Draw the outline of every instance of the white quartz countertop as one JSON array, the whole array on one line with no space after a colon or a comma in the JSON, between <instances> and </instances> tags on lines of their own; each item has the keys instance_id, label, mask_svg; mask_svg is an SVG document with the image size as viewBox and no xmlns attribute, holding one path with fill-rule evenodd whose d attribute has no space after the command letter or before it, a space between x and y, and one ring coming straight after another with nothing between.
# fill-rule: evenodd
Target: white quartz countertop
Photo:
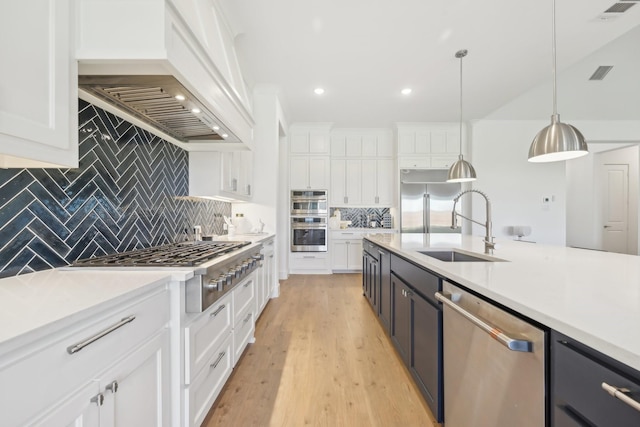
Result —
<instances>
[{"instance_id":1,"label":"white quartz countertop","mask_svg":"<svg viewBox=\"0 0 640 427\"><path fill-rule=\"evenodd\" d=\"M0 350L7 349L11 342L26 334L46 327L50 327L56 323L93 310L98 306L125 296L135 296L137 292L144 292L146 288L167 283L171 280L186 280L194 272L185 270L161 271L127 271L82 269L68 270L54 269L6 278L0 280Z\"/></svg>"},{"instance_id":2,"label":"white quartz countertop","mask_svg":"<svg viewBox=\"0 0 640 427\"><path fill-rule=\"evenodd\" d=\"M366 238L434 272L512 309L538 322L573 338L640 371L640 257L580 249L505 240L496 240L500 247L491 255L506 262L445 262L422 254L417 251L456 248L483 256L484 248L482 237L445 234L368 234Z\"/></svg>"}]
</instances>

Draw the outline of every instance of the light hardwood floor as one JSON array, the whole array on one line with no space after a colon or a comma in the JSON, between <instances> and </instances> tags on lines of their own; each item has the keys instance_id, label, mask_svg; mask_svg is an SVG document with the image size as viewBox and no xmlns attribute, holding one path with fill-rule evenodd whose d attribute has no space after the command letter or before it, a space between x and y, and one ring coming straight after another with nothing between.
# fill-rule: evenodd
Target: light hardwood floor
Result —
<instances>
[{"instance_id":1,"label":"light hardwood floor","mask_svg":"<svg viewBox=\"0 0 640 427\"><path fill-rule=\"evenodd\" d=\"M364 296L362 296L361 274L336 274L332 275L294 275L281 283L281 296L270 301L256 325L256 342L248 347L202 426L381 426L438 426L411 379Z\"/></svg>"}]
</instances>

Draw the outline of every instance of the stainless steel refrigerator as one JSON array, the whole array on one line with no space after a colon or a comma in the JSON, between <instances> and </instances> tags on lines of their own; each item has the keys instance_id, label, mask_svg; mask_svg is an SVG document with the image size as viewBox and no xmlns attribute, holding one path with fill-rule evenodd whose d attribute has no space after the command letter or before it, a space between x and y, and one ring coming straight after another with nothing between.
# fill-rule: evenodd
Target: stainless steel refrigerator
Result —
<instances>
[{"instance_id":1,"label":"stainless steel refrigerator","mask_svg":"<svg viewBox=\"0 0 640 427\"><path fill-rule=\"evenodd\" d=\"M461 228L451 229L453 199L461 190L461 183L446 183L448 170L420 170L402 169L400 172L401 192L400 219L401 233L461 233ZM462 199L456 205L456 210L460 212Z\"/></svg>"}]
</instances>

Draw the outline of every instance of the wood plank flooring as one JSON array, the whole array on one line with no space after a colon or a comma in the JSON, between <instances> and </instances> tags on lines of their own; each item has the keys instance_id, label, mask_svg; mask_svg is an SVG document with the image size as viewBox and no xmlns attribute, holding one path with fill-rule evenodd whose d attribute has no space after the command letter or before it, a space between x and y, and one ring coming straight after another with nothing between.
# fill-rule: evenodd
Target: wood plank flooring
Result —
<instances>
[{"instance_id":1,"label":"wood plank flooring","mask_svg":"<svg viewBox=\"0 0 640 427\"><path fill-rule=\"evenodd\" d=\"M268 303L256 326L256 342L248 347L202 426L380 426L438 426L411 379L362 292L361 274L335 274L331 275L294 275L281 283L281 295Z\"/></svg>"}]
</instances>

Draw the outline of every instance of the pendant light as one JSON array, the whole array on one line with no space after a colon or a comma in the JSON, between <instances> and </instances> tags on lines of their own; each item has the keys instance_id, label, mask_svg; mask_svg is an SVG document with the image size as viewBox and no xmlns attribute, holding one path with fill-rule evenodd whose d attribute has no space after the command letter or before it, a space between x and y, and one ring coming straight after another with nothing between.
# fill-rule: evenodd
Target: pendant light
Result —
<instances>
[{"instance_id":1,"label":"pendant light","mask_svg":"<svg viewBox=\"0 0 640 427\"><path fill-rule=\"evenodd\" d=\"M462 148L462 123L463 125L462 116L462 59L467 55L468 51L466 49L456 52L455 57L460 59L460 131L459 135L460 141L460 153L457 161L449 168L447 182L467 182L476 180L476 172L471 164L463 159Z\"/></svg>"},{"instance_id":2,"label":"pendant light","mask_svg":"<svg viewBox=\"0 0 640 427\"><path fill-rule=\"evenodd\" d=\"M556 61L556 36L555 13L555 0L552 0L552 31L553 81L553 114L551 117L551 124L543 129L537 134L532 143L529 150L528 159L531 162L551 162L567 160L583 156L588 154L588 148L583 135L573 126L560 122L560 118L557 112Z\"/></svg>"}]
</instances>

